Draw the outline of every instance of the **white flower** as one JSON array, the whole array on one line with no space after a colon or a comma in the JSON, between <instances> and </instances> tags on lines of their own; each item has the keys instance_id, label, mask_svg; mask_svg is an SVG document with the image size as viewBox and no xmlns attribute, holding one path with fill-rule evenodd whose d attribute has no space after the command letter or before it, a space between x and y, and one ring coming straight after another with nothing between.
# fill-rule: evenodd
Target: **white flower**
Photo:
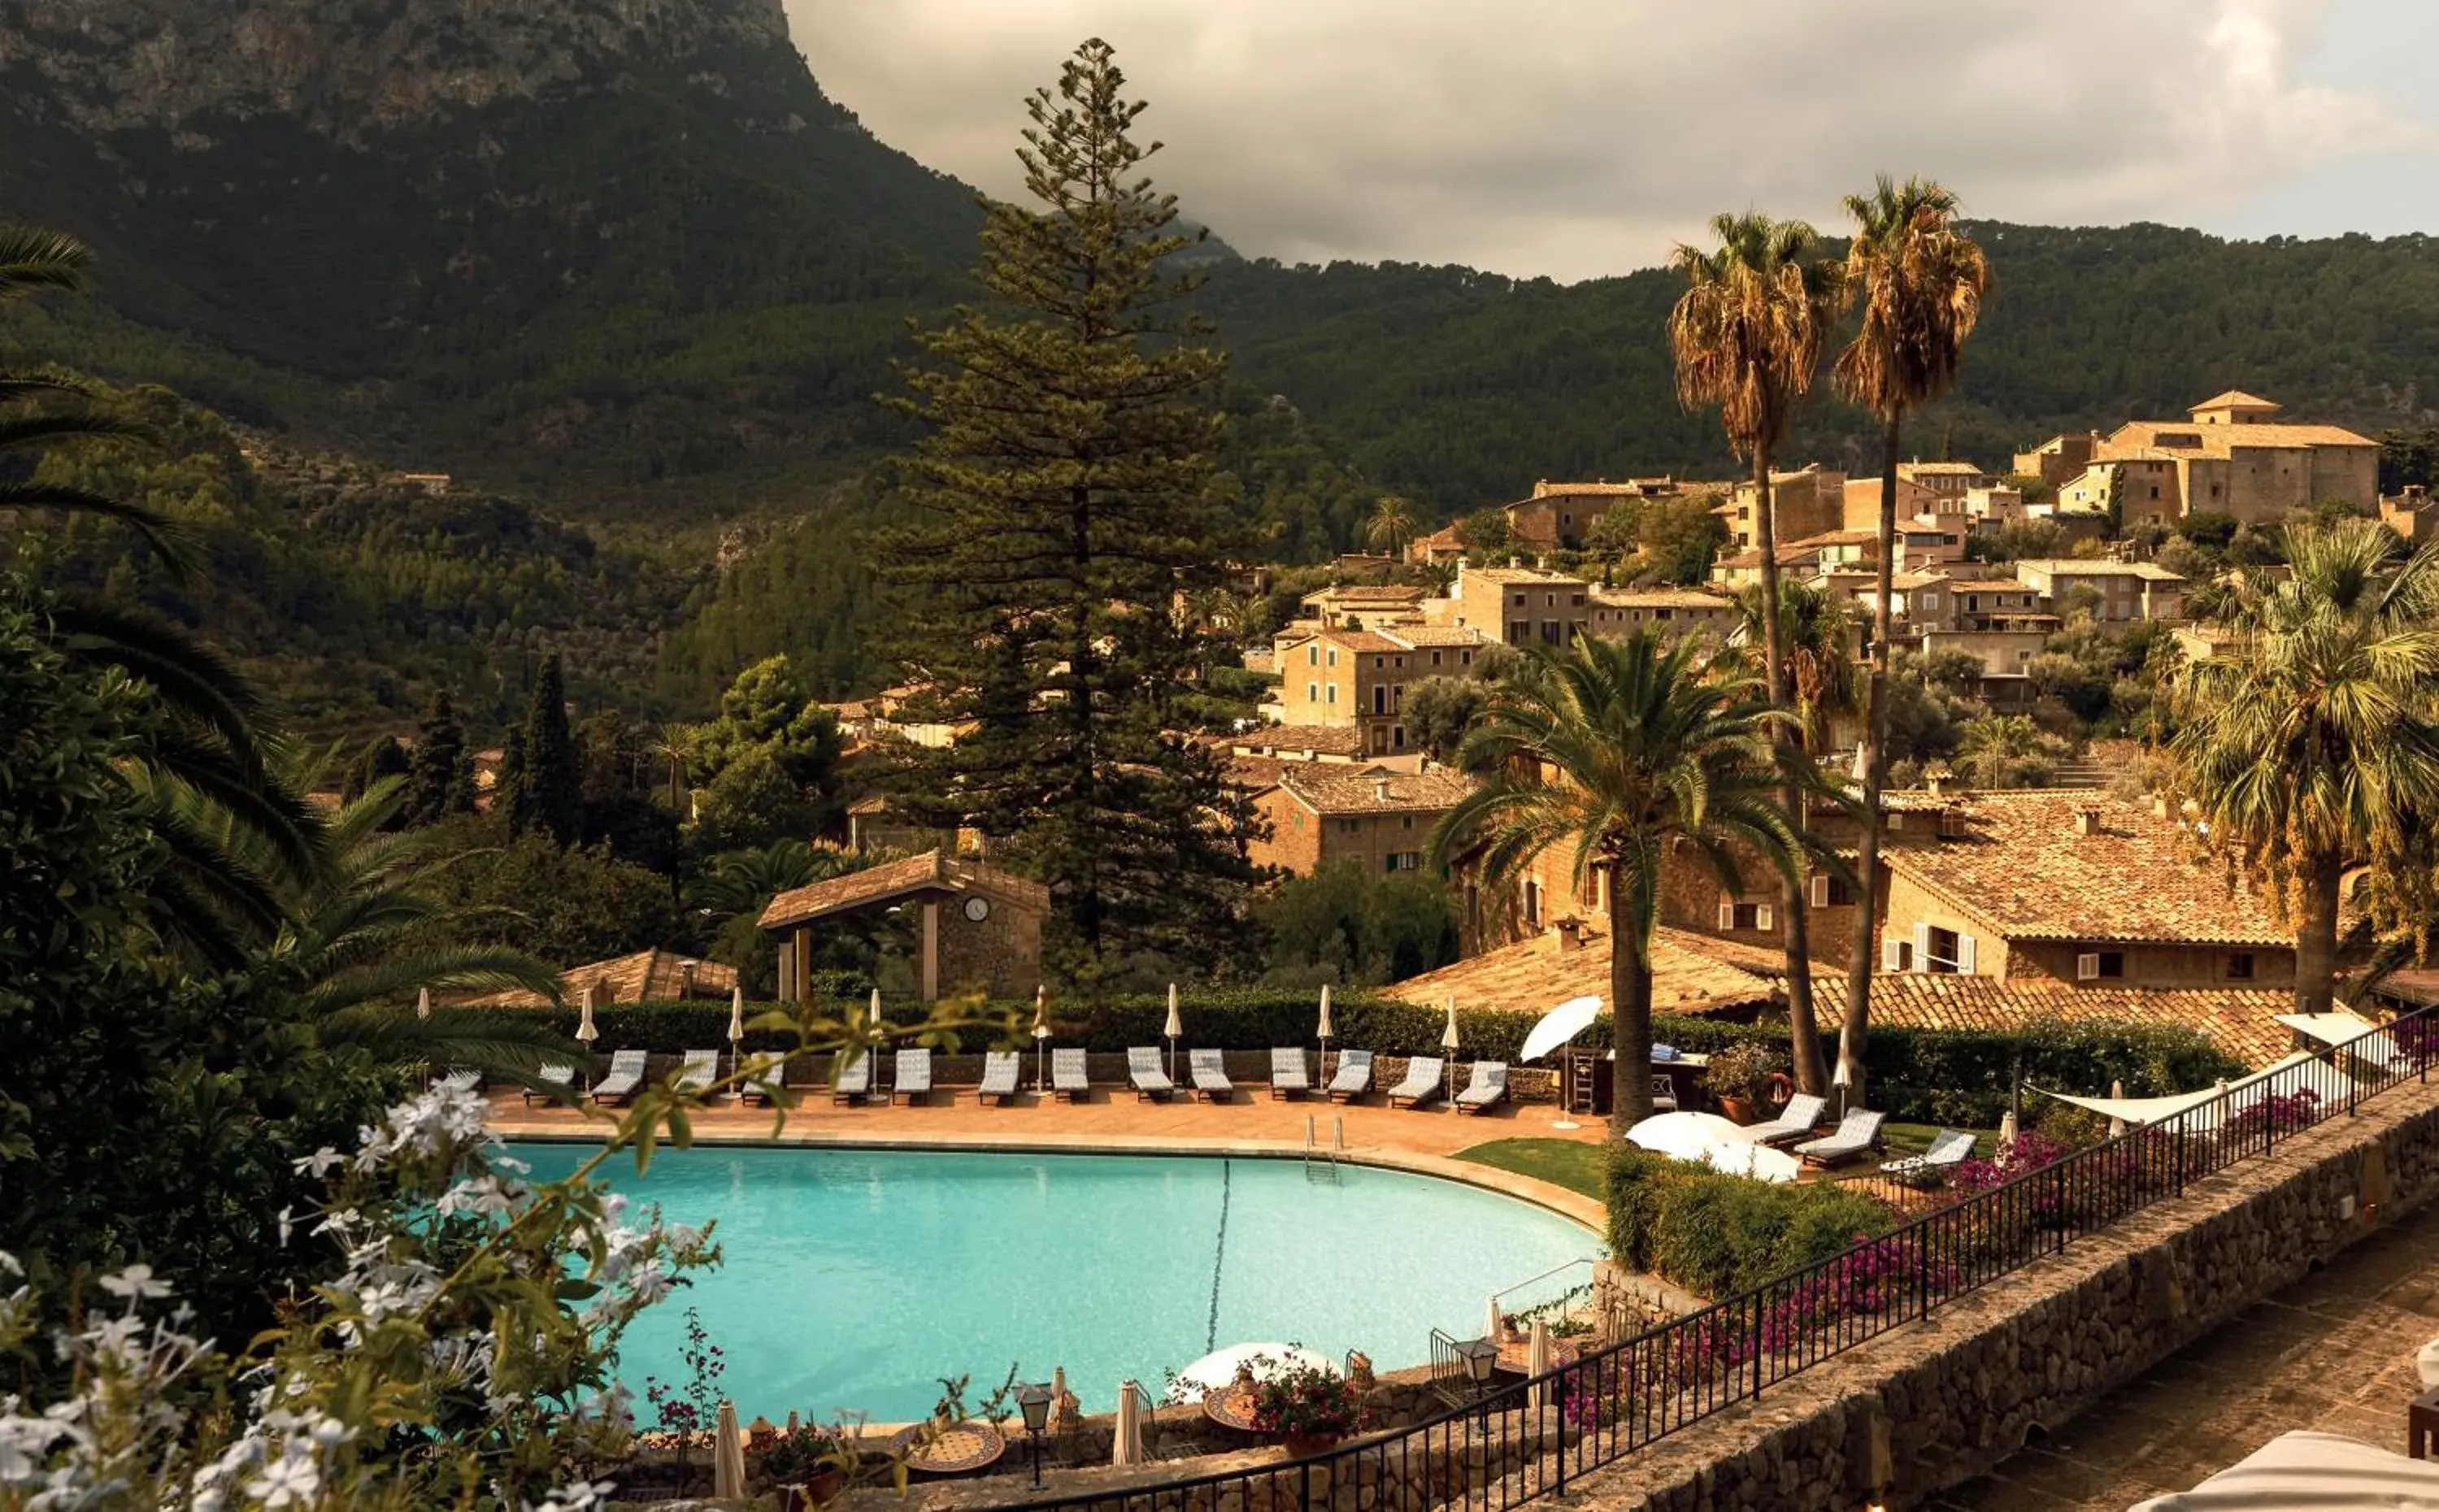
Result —
<instances>
[{"instance_id":1,"label":"white flower","mask_svg":"<svg viewBox=\"0 0 2439 1512\"><path fill-rule=\"evenodd\" d=\"M319 1491L320 1468L312 1457L289 1453L264 1466L260 1473L247 1484L247 1492L259 1501L264 1507L274 1509L311 1503Z\"/></svg>"},{"instance_id":2,"label":"white flower","mask_svg":"<svg viewBox=\"0 0 2439 1512\"><path fill-rule=\"evenodd\" d=\"M294 1211L293 1206L283 1206L277 1216L277 1236L279 1248L286 1249L293 1235L294 1223L293 1217Z\"/></svg>"},{"instance_id":3,"label":"white flower","mask_svg":"<svg viewBox=\"0 0 2439 1512\"><path fill-rule=\"evenodd\" d=\"M132 1300L161 1298L170 1295L173 1289L167 1282L155 1280L151 1266L137 1262L114 1274L102 1277L99 1284L110 1293Z\"/></svg>"},{"instance_id":4,"label":"white flower","mask_svg":"<svg viewBox=\"0 0 2439 1512\"><path fill-rule=\"evenodd\" d=\"M292 1162L295 1173L310 1175L317 1179L325 1177L328 1173L345 1163L345 1158L329 1147L324 1146L312 1155ZM367 1130L360 1131L366 1137L370 1137L372 1130Z\"/></svg>"}]
</instances>

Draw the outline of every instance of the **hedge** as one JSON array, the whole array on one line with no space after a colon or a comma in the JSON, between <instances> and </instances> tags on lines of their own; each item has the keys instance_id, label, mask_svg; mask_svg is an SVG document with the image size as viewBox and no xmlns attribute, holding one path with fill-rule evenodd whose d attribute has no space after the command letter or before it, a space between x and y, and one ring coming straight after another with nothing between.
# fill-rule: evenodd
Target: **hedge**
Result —
<instances>
[{"instance_id":1,"label":"hedge","mask_svg":"<svg viewBox=\"0 0 2439 1512\"><path fill-rule=\"evenodd\" d=\"M1607 1175L1611 1250L1622 1265L1665 1278L1713 1300L1740 1292L1782 1274L1823 1261L1890 1226L1891 1209L1859 1191L1831 1183L1771 1185L1622 1145L1612 1147Z\"/></svg>"},{"instance_id":2,"label":"hedge","mask_svg":"<svg viewBox=\"0 0 2439 1512\"><path fill-rule=\"evenodd\" d=\"M2121 1079L2130 1097L2162 1094L2205 1086L2246 1070L2196 1031L2174 1027L2084 1023L2009 1032L1875 1028L1865 1056L1871 1101L1898 1121L1991 1128L2007 1109L2015 1076L2058 1090L2100 1094ZM1199 989L1182 1001L1185 1044L1241 1051L1312 1043L1318 1001L1305 989ZM598 1050L640 1048L665 1053L724 1045L730 1009L721 1003L614 1005L595 1010ZM1440 1054L1444 1011L1352 992L1333 1002L1335 1043L1394 1055ZM1052 1006L1056 1043L1108 1053L1162 1041L1167 1005L1162 993L1118 997L1081 1012ZM1538 1014L1517 1010L1459 1010L1461 1057L1514 1061ZM1655 1020L1655 1040L1698 1053L1750 1040L1785 1045L1785 1027L1662 1016ZM452 1010L476 1022L493 1013L543 1021L571 1037L579 1018L576 1008ZM884 1004L884 1015L895 1023L917 1023L925 1012L917 1003ZM1030 1024L1030 1001L989 1005L987 1009ZM785 1049L789 1037L756 1033L745 1043L752 1050ZM959 1049L976 1053L994 1042L990 1032L968 1031ZM1606 1043L1605 1016L1578 1042ZM773 1006L749 1004L749 1018Z\"/></svg>"}]
</instances>

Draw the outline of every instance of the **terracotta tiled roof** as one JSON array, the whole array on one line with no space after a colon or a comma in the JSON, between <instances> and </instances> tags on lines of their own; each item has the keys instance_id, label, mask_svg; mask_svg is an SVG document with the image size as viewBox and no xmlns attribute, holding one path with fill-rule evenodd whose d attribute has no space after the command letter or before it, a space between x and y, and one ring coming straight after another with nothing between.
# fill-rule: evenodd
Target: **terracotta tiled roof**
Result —
<instances>
[{"instance_id":1,"label":"terracotta tiled roof","mask_svg":"<svg viewBox=\"0 0 2439 1512\"><path fill-rule=\"evenodd\" d=\"M2149 988L2081 987L2049 980L2007 981L1993 977L1908 972L1873 977L1870 1016L1875 1026L1997 1031L2010 1031L2042 1024L2112 1023L2147 1026L2178 1026L2199 1031L2231 1055L2254 1067L2271 1062L2291 1049L2292 1032L2276 1023L2275 1015L2292 1010L2292 993L2273 988ZM1834 1022L1843 1009L1846 996L1844 974L1815 969L1815 1009L1824 1022Z\"/></svg>"},{"instance_id":2,"label":"terracotta tiled roof","mask_svg":"<svg viewBox=\"0 0 2439 1512\"><path fill-rule=\"evenodd\" d=\"M2151 562L2121 561L2106 559L2023 559L2018 564L2020 570L2030 570L2053 575L2130 577L2157 582L2182 582L2186 580L2182 576Z\"/></svg>"},{"instance_id":3,"label":"terracotta tiled roof","mask_svg":"<svg viewBox=\"0 0 2439 1512\"><path fill-rule=\"evenodd\" d=\"M1467 576L1498 584L1564 585L1586 586L1586 580L1571 575L1530 568L1504 568L1491 567L1470 570Z\"/></svg>"},{"instance_id":4,"label":"terracotta tiled roof","mask_svg":"<svg viewBox=\"0 0 2439 1512\"><path fill-rule=\"evenodd\" d=\"M1441 647L1472 647L1489 644L1490 638L1478 628L1467 627L1417 625L1399 625L1381 631L1383 636L1408 649Z\"/></svg>"},{"instance_id":5,"label":"terracotta tiled roof","mask_svg":"<svg viewBox=\"0 0 2439 1512\"><path fill-rule=\"evenodd\" d=\"M1817 549L1825 546L1853 544L1877 544L1878 535L1875 529L1855 528L1824 532L1785 543L1788 549Z\"/></svg>"},{"instance_id":6,"label":"terracotta tiled roof","mask_svg":"<svg viewBox=\"0 0 2439 1512\"><path fill-rule=\"evenodd\" d=\"M1959 592L1973 592L2027 593L2031 591L2025 583L2016 578L1987 578L1984 579L1956 579L1951 581L1952 590Z\"/></svg>"},{"instance_id":7,"label":"terracotta tiled roof","mask_svg":"<svg viewBox=\"0 0 2439 1512\"><path fill-rule=\"evenodd\" d=\"M1047 892L1039 884L978 863L958 860L934 850L781 893L768 905L757 922L764 929L792 926L841 912L917 893L963 891L980 882L993 891L1046 907Z\"/></svg>"},{"instance_id":8,"label":"terracotta tiled roof","mask_svg":"<svg viewBox=\"0 0 2439 1512\"><path fill-rule=\"evenodd\" d=\"M1304 605L1333 604L1378 604L1398 605L1417 602L1425 596L1425 589L1416 585L1386 584L1336 584L1305 596L1299 602Z\"/></svg>"},{"instance_id":9,"label":"terracotta tiled roof","mask_svg":"<svg viewBox=\"0 0 2439 1512\"><path fill-rule=\"evenodd\" d=\"M1384 653L1408 649L1378 631L1355 630L1331 630L1322 633L1320 639L1357 653Z\"/></svg>"},{"instance_id":10,"label":"terracotta tiled roof","mask_svg":"<svg viewBox=\"0 0 2439 1512\"><path fill-rule=\"evenodd\" d=\"M1983 475L1985 471L1976 464L1966 461L1912 461L1898 464L1899 477L1930 475Z\"/></svg>"},{"instance_id":11,"label":"terracotta tiled roof","mask_svg":"<svg viewBox=\"0 0 2439 1512\"><path fill-rule=\"evenodd\" d=\"M1682 587L1659 587L1640 590L1605 590L1594 593L1594 601L1606 606L1628 608L1677 608L1725 611L1734 607L1733 601L1727 597Z\"/></svg>"},{"instance_id":12,"label":"terracotta tiled roof","mask_svg":"<svg viewBox=\"0 0 2439 1512\"><path fill-rule=\"evenodd\" d=\"M1277 785L1282 771L1289 763L1283 759L1261 756L1232 755L1223 757L1220 762L1222 780L1232 787L1248 793L1258 792Z\"/></svg>"},{"instance_id":13,"label":"terracotta tiled roof","mask_svg":"<svg viewBox=\"0 0 2439 1512\"><path fill-rule=\"evenodd\" d=\"M1565 948L1556 933L1545 934L1385 987L1386 994L1406 1002L1438 1006L1453 994L1461 1007L1543 1011L1569 998L1589 994L1610 999L1611 944L1606 930L1587 925L1579 948ZM1665 927L1656 931L1653 949L1655 1012L1699 1014L1768 1003L1774 993L1771 983L1720 959L1716 940Z\"/></svg>"},{"instance_id":14,"label":"terracotta tiled roof","mask_svg":"<svg viewBox=\"0 0 2439 1512\"><path fill-rule=\"evenodd\" d=\"M2284 407L2274 401L2243 391L2229 389L2192 407L2194 411L2200 412L2225 408L2243 408L2278 410Z\"/></svg>"},{"instance_id":15,"label":"terracotta tiled roof","mask_svg":"<svg viewBox=\"0 0 2439 1512\"><path fill-rule=\"evenodd\" d=\"M739 983L736 968L721 963L681 956L657 948L580 967L561 973L562 997L570 1005L579 1002L587 987L595 988L596 1005L675 1001L686 996L691 966L691 997L726 999ZM548 1005L545 997L529 991L510 990L462 1000L463 1006L539 1007Z\"/></svg>"},{"instance_id":16,"label":"terracotta tiled roof","mask_svg":"<svg viewBox=\"0 0 2439 1512\"><path fill-rule=\"evenodd\" d=\"M2377 443L2350 430L2336 425L2272 422L2199 422L2189 421L2129 421L2112 434L2098 461L2120 460L2129 449L2149 449L2170 455L2225 455L2233 448L2375 447ZM2179 438L2174 445L2167 438Z\"/></svg>"},{"instance_id":17,"label":"terracotta tiled roof","mask_svg":"<svg viewBox=\"0 0 2439 1512\"><path fill-rule=\"evenodd\" d=\"M1353 726L1283 724L1263 725L1235 738L1231 744L1236 750L1249 754L1284 753L1353 756L1362 753L1362 733Z\"/></svg>"},{"instance_id":18,"label":"terracotta tiled roof","mask_svg":"<svg viewBox=\"0 0 2439 1512\"><path fill-rule=\"evenodd\" d=\"M2144 808L2090 791L2036 791L1975 793L1968 806L1969 834L1931 846L1898 848L1882 853L1887 866L1982 919L2006 938L2057 941L2145 941L2291 946L2294 932L2278 926L2261 901L2241 889L2231 891L2220 870L2191 859L2187 833ZM2087 808L2100 812L2100 831L2088 836L2076 833L2076 812Z\"/></svg>"},{"instance_id":19,"label":"terracotta tiled roof","mask_svg":"<svg viewBox=\"0 0 2439 1512\"><path fill-rule=\"evenodd\" d=\"M1335 815L1390 812L1439 812L1451 809L1473 790L1469 778L1442 767L1413 774L1395 772L1384 767L1307 763L1284 763L1279 779L1280 786L1318 813Z\"/></svg>"}]
</instances>

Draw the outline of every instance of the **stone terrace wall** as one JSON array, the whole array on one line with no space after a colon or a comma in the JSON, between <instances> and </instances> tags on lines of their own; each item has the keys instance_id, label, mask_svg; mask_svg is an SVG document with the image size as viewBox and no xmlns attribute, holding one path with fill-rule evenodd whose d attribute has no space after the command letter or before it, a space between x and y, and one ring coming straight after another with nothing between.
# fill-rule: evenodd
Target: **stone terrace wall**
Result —
<instances>
[{"instance_id":1,"label":"stone terrace wall","mask_svg":"<svg viewBox=\"0 0 2439 1512\"><path fill-rule=\"evenodd\" d=\"M2036 1425L2057 1424L2377 1227L2439 1194L2439 1085L2410 1084L2207 1180L2118 1226L1838 1359L1581 1481L1572 1505L1642 1512L1727 1512L1727 1508L1849 1510L1871 1500L1907 1508L1990 1468L2020 1447ZM2340 1216L2347 1197L2356 1201L2354 1218Z\"/></svg>"}]
</instances>

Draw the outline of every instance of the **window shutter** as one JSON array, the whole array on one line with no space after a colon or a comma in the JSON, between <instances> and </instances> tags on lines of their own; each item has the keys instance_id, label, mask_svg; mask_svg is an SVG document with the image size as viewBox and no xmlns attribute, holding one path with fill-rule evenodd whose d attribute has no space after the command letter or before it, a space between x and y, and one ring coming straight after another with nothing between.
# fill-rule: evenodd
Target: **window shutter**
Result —
<instances>
[{"instance_id":1,"label":"window shutter","mask_svg":"<svg viewBox=\"0 0 2439 1512\"><path fill-rule=\"evenodd\" d=\"M1930 970L1930 943L1931 926L1926 922L1918 921L1914 925L1913 958L1917 969Z\"/></svg>"},{"instance_id":2,"label":"window shutter","mask_svg":"<svg viewBox=\"0 0 2439 1512\"><path fill-rule=\"evenodd\" d=\"M2097 952L2085 952L2076 955L2076 976L2079 981L2097 980L2100 970L2100 958Z\"/></svg>"},{"instance_id":3,"label":"window shutter","mask_svg":"<svg viewBox=\"0 0 2439 1512\"><path fill-rule=\"evenodd\" d=\"M1808 894L1810 905L1818 909L1830 905L1830 878L1825 874L1816 874L1808 880Z\"/></svg>"},{"instance_id":4,"label":"window shutter","mask_svg":"<svg viewBox=\"0 0 2439 1512\"><path fill-rule=\"evenodd\" d=\"M1905 815L1900 811L1893 811L1885 814L1885 829L1890 832L1903 831Z\"/></svg>"},{"instance_id":5,"label":"window shutter","mask_svg":"<svg viewBox=\"0 0 2439 1512\"><path fill-rule=\"evenodd\" d=\"M1905 942L1892 934L1883 936L1881 944L1881 969L1887 972L1903 971L1905 965Z\"/></svg>"},{"instance_id":6,"label":"window shutter","mask_svg":"<svg viewBox=\"0 0 2439 1512\"><path fill-rule=\"evenodd\" d=\"M1756 929L1767 933L1774 929L1774 910L1771 905L1764 904L1756 907Z\"/></svg>"},{"instance_id":7,"label":"window shutter","mask_svg":"<svg viewBox=\"0 0 2439 1512\"><path fill-rule=\"evenodd\" d=\"M1958 952L1958 969L1961 974L1974 974L1976 970L1977 942L1975 937L1968 934L1959 935Z\"/></svg>"},{"instance_id":8,"label":"window shutter","mask_svg":"<svg viewBox=\"0 0 2439 1512\"><path fill-rule=\"evenodd\" d=\"M1732 931L1735 927L1735 905L1730 901L1722 900L1718 906L1718 928L1722 931Z\"/></svg>"}]
</instances>

